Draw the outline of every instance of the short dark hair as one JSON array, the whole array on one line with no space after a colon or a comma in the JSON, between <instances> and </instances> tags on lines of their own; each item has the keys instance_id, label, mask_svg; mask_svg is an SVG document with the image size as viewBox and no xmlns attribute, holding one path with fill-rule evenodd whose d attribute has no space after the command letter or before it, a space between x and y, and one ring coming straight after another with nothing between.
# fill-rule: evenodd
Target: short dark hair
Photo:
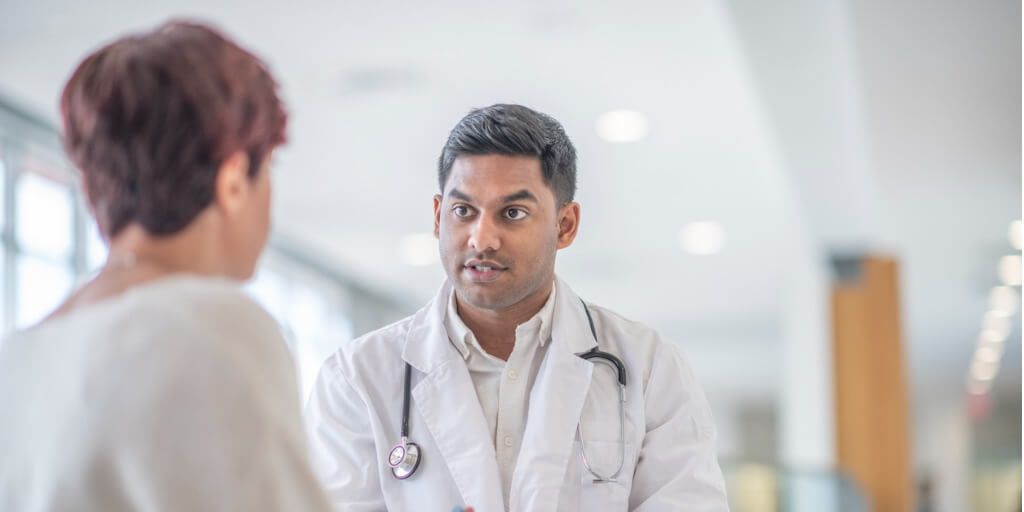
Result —
<instances>
[{"instance_id":1,"label":"short dark hair","mask_svg":"<svg viewBox=\"0 0 1024 512\"><path fill-rule=\"evenodd\" d=\"M213 201L216 173L223 162L236 151L245 151L250 161L249 175L254 178L272 149L285 142L287 118L275 81L262 61L217 31L195 22L174 21L162 25L152 31L120 38L86 57L72 74L61 96L64 144L69 157L82 174L86 193L102 229L111 237L135 221L153 235L169 235L184 228Z\"/></svg>"},{"instance_id":2,"label":"short dark hair","mask_svg":"<svg viewBox=\"0 0 1024 512\"><path fill-rule=\"evenodd\" d=\"M491 106L471 110L451 131L439 159L438 168L438 179L442 193L454 162L459 156L497 154L511 156L532 156L540 160L544 182L552 189L559 207L573 200L576 189L576 154L575 149L560 123L551 117L521 105L509 104L496 104Z\"/></svg>"}]
</instances>

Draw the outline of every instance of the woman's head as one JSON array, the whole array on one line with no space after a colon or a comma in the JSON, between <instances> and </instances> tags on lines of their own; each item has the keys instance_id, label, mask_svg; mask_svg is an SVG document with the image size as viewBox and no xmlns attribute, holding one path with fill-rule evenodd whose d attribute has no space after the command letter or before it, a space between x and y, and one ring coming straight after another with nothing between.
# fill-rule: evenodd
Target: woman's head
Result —
<instances>
[{"instance_id":1,"label":"woman's head","mask_svg":"<svg viewBox=\"0 0 1024 512\"><path fill-rule=\"evenodd\" d=\"M225 257L232 261L227 272L235 277L248 277L266 241L269 224L269 182L267 163L274 149L285 142L287 117L273 78L259 59L210 27L188 22L170 22L148 33L125 36L89 55L72 74L61 97L64 143L71 160L80 171L86 194L104 236L114 241L126 227L137 225L156 238L172 237L186 230L202 217L213 217Z\"/></svg>"}]
</instances>

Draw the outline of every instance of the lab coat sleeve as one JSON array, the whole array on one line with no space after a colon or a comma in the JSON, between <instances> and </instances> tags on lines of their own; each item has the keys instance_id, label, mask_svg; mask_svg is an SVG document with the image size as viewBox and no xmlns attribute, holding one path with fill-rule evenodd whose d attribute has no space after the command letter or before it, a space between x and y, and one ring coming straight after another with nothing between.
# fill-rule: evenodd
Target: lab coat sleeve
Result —
<instances>
[{"instance_id":1,"label":"lab coat sleeve","mask_svg":"<svg viewBox=\"0 0 1024 512\"><path fill-rule=\"evenodd\" d=\"M715 453L716 433L706 398L691 369L675 346L662 341L656 349L649 378L644 391L646 430L634 475L629 508L636 511L661 511L666 510L704 512L729 511L723 478Z\"/></svg>"},{"instance_id":2,"label":"lab coat sleeve","mask_svg":"<svg viewBox=\"0 0 1024 512\"><path fill-rule=\"evenodd\" d=\"M331 357L322 367L306 408L306 419L310 434L315 469L335 509L354 512L386 510L379 478L379 456L376 451L369 418L369 410L364 400L347 379L338 363L339 357Z\"/></svg>"}]
</instances>

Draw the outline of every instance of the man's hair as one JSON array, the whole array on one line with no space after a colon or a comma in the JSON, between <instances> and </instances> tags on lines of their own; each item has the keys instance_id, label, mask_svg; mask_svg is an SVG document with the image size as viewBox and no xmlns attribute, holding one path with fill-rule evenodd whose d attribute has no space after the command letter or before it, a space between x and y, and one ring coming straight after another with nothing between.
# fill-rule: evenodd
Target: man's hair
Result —
<instances>
[{"instance_id":1,"label":"man's hair","mask_svg":"<svg viewBox=\"0 0 1024 512\"><path fill-rule=\"evenodd\" d=\"M439 185L443 192L454 161L460 156L497 154L509 156L529 156L539 158L544 181L554 193L559 207L573 200L576 188L576 155L574 147L560 124L552 117L520 105L508 104L497 104L491 106L472 110L452 129L439 159L438 168Z\"/></svg>"},{"instance_id":2,"label":"man's hair","mask_svg":"<svg viewBox=\"0 0 1024 512\"><path fill-rule=\"evenodd\" d=\"M230 155L243 150L249 158L248 176L255 177L273 148L285 142L287 118L275 81L262 61L216 30L197 23L177 21L164 24L151 32L125 36L88 55L72 74L61 96L64 144L69 157L82 174L86 192L102 229L111 237L135 221L153 235L170 235L189 225L213 200L217 170Z\"/></svg>"}]
</instances>

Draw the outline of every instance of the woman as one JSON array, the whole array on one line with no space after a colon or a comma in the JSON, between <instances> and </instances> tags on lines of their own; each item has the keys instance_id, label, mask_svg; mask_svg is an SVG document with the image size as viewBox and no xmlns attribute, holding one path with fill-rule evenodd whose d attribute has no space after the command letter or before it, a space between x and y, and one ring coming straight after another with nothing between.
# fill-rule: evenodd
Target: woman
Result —
<instances>
[{"instance_id":1,"label":"woman","mask_svg":"<svg viewBox=\"0 0 1024 512\"><path fill-rule=\"evenodd\" d=\"M296 378L289 354L274 321L239 289L238 282L251 277L269 232L271 153L285 141L286 116L273 79L260 60L215 31L197 24L174 22L148 33L124 37L88 56L71 75L61 99L65 146L72 161L80 171L86 196L111 251L105 267L44 322L3 342L0 360L0 510L327 510L323 495L308 465Z\"/></svg>"}]
</instances>

